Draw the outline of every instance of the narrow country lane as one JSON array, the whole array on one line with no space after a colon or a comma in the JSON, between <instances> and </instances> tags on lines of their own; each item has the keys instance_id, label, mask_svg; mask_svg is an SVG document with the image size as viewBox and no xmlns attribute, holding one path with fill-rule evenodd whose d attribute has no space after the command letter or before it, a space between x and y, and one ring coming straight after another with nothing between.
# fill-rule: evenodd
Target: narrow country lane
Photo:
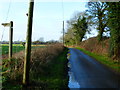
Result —
<instances>
[{"instance_id":1,"label":"narrow country lane","mask_svg":"<svg viewBox=\"0 0 120 90\"><path fill-rule=\"evenodd\" d=\"M75 79L79 84L81 89L82 88L119 88L120 90L120 78L104 66L103 65L99 63L95 60L82 52L80 50L72 48L70 48L70 56L69 60L71 65L71 69L73 73Z\"/></svg>"}]
</instances>

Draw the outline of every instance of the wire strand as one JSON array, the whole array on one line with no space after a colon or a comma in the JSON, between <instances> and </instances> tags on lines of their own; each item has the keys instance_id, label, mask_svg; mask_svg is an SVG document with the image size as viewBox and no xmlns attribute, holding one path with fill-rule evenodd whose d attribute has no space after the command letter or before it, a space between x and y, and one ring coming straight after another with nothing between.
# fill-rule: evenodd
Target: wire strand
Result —
<instances>
[{"instance_id":1,"label":"wire strand","mask_svg":"<svg viewBox=\"0 0 120 90\"><path fill-rule=\"evenodd\" d=\"M62 16L64 22L64 5L63 0L62 1Z\"/></svg>"},{"instance_id":2,"label":"wire strand","mask_svg":"<svg viewBox=\"0 0 120 90\"><path fill-rule=\"evenodd\" d=\"M6 22L8 18L11 6L11 1L13 0L10 0L8 8L7 15L5 21Z\"/></svg>"},{"instance_id":3,"label":"wire strand","mask_svg":"<svg viewBox=\"0 0 120 90\"><path fill-rule=\"evenodd\" d=\"M11 4L12 0L10 0L9 3L8 9L6 14L7 14L5 19L5 23L6 22L9 16L10 8L11 8ZM5 26L2 33L1 42L2 42L4 36Z\"/></svg>"}]
</instances>

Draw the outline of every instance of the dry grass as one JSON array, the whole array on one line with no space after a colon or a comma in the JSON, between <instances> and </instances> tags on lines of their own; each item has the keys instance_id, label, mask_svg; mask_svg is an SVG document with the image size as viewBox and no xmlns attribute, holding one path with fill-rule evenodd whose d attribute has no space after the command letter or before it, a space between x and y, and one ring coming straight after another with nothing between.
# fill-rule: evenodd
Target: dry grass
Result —
<instances>
[{"instance_id":1,"label":"dry grass","mask_svg":"<svg viewBox=\"0 0 120 90\"><path fill-rule=\"evenodd\" d=\"M109 39L103 40L102 42L98 42L97 38L95 37L96 38L91 38L87 40L82 42L80 45L81 48L85 48L87 50L91 52L100 54L101 55L108 55L109 47Z\"/></svg>"},{"instance_id":2,"label":"dry grass","mask_svg":"<svg viewBox=\"0 0 120 90\"><path fill-rule=\"evenodd\" d=\"M59 44L49 45L47 47L41 48L37 48L32 50L31 55L31 59L30 63L31 61L30 68L30 72L34 71L35 72L37 73L38 71L42 73L43 72L44 72L41 67L42 65L46 65L59 54L63 51L64 47L63 48L62 44L58 43ZM1 65L3 65L3 69L5 69L4 72L10 69L10 72L4 73L3 76L8 78L10 80L14 80L21 81L22 79L23 70L24 60L24 55L25 55L24 51L22 51L18 53L15 53L12 60L11 61L7 60L5 60L7 61L3 60L3 64Z\"/></svg>"},{"instance_id":3,"label":"dry grass","mask_svg":"<svg viewBox=\"0 0 120 90\"><path fill-rule=\"evenodd\" d=\"M90 56L95 58L97 60L103 64L107 66L111 69L116 72L118 72L120 68L119 60L116 60L112 58L114 57L110 57L109 54L109 46L110 48L109 44L109 40L111 39L105 39L99 42L97 38L98 37L93 37L95 38L89 38L89 39L82 42L80 44L78 47L78 49L79 49L84 52Z\"/></svg>"}]
</instances>

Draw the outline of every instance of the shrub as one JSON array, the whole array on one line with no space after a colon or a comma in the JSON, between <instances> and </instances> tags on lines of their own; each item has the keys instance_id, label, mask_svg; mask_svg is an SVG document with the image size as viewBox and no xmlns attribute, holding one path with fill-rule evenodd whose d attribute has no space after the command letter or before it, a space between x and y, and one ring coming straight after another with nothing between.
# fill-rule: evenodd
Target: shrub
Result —
<instances>
[{"instance_id":1,"label":"shrub","mask_svg":"<svg viewBox=\"0 0 120 90\"><path fill-rule=\"evenodd\" d=\"M42 70L42 66L43 67L51 62L51 60L55 58L59 54L63 51L64 48L62 44L58 43L57 44L51 45L49 45L43 48L38 48L32 49L31 53L30 70L30 74L31 72L38 73L38 72L41 73L39 72L43 73L44 71ZM3 60L2 66L3 64L3 71L4 69L3 73L4 81L10 80L9 81L13 80L21 82L22 78L24 63L24 55L25 55L24 51L20 51L22 52L16 53L13 55L13 59L11 61L7 60ZM7 79L7 80L5 79L6 77ZM7 71L9 72L6 72Z\"/></svg>"}]
</instances>

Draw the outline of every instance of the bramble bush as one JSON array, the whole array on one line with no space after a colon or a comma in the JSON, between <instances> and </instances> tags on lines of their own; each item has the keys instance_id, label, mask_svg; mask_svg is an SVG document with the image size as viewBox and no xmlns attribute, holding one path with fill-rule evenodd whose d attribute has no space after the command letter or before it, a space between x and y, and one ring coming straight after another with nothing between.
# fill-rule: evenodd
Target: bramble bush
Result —
<instances>
[{"instance_id":1,"label":"bramble bush","mask_svg":"<svg viewBox=\"0 0 120 90\"><path fill-rule=\"evenodd\" d=\"M30 69L30 74L35 73L32 75L39 73L41 73L46 72L41 68L47 66L50 62L62 52L64 48L62 44L58 43L56 44L47 45L46 47L42 48L38 48L32 49L31 54ZM2 67L2 72L3 70L2 74L4 81L3 83L7 81L14 81L21 82L22 80L23 71L24 65L24 61L25 53L24 51L20 51L20 52L14 54L12 59L10 60L3 60ZM30 76L32 76L31 74Z\"/></svg>"}]
</instances>

